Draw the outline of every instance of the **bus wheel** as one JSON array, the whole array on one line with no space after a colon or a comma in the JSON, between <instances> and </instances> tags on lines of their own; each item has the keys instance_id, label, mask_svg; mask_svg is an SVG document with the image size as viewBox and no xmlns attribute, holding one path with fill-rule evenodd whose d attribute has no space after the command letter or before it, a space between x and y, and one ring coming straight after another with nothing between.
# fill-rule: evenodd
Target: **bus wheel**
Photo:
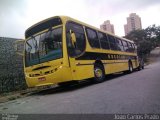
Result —
<instances>
[{"instance_id":1,"label":"bus wheel","mask_svg":"<svg viewBox=\"0 0 160 120\"><path fill-rule=\"evenodd\" d=\"M97 83L103 82L105 79L105 73L103 65L99 64L95 64L94 69L94 82Z\"/></svg>"},{"instance_id":2,"label":"bus wheel","mask_svg":"<svg viewBox=\"0 0 160 120\"><path fill-rule=\"evenodd\" d=\"M128 72L131 73L133 72L133 66L131 62L128 63L129 68Z\"/></svg>"},{"instance_id":3,"label":"bus wheel","mask_svg":"<svg viewBox=\"0 0 160 120\"><path fill-rule=\"evenodd\" d=\"M143 59L139 61L138 71L139 70L145 69L144 68L144 63Z\"/></svg>"},{"instance_id":4,"label":"bus wheel","mask_svg":"<svg viewBox=\"0 0 160 120\"><path fill-rule=\"evenodd\" d=\"M139 64L138 69L139 72L142 68Z\"/></svg>"},{"instance_id":5,"label":"bus wheel","mask_svg":"<svg viewBox=\"0 0 160 120\"><path fill-rule=\"evenodd\" d=\"M138 69L139 71L143 69L144 69L144 65L141 65L141 63L138 67Z\"/></svg>"}]
</instances>

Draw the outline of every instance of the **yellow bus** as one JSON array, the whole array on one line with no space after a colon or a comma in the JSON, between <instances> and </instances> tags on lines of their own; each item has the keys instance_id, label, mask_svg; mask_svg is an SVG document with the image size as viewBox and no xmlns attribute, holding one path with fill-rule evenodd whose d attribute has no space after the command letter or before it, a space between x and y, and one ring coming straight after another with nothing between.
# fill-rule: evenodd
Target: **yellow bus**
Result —
<instances>
[{"instance_id":1,"label":"yellow bus","mask_svg":"<svg viewBox=\"0 0 160 120\"><path fill-rule=\"evenodd\" d=\"M25 35L24 67L25 77L28 87L32 87L59 84L64 83L70 81L78 81L90 78L94 78L92 80L97 83L105 81L105 75L114 73L118 72L127 71L131 72L135 69L139 67L138 57L136 51L136 46L134 42L103 31L94 27L74 19L66 16L56 16L42 21L32 26L26 30Z\"/></svg>"}]
</instances>

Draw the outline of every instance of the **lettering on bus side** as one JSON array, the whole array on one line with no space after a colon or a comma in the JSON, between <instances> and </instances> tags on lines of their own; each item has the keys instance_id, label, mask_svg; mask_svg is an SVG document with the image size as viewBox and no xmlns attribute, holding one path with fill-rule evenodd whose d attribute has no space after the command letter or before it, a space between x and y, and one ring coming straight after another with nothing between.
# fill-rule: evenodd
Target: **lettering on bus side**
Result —
<instances>
[{"instance_id":1,"label":"lettering on bus side","mask_svg":"<svg viewBox=\"0 0 160 120\"><path fill-rule=\"evenodd\" d=\"M78 60L94 60L98 59L105 60L123 60L134 59L137 57L135 56L127 55L113 54L104 53L92 52L85 52L83 55L75 59Z\"/></svg>"}]
</instances>

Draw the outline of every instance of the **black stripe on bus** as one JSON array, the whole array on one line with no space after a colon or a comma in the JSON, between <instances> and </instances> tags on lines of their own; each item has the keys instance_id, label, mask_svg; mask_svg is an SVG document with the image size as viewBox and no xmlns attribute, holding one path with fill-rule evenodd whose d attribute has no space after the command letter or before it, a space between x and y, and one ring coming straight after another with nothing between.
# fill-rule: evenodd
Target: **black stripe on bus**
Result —
<instances>
[{"instance_id":1,"label":"black stripe on bus","mask_svg":"<svg viewBox=\"0 0 160 120\"><path fill-rule=\"evenodd\" d=\"M124 55L116 54L102 53L89 52L85 52L83 55L75 59L78 60L98 60L96 59L103 60L125 60L132 59L136 59L136 56L132 55Z\"/></svg>"},{"instance_id":2,"label":"black stripe on bus","mask_svg":"<svg viewBox=\"0 0 160 120\"><path fill-rule=\"evenodd\" d=\"M111 64L124 63L128 63L128 61L126 62L112 62L102 63L105 64ZM79 63L75 65L77 65L77 66L90 65L94 65L94 63L89 63L85 64L81 63L83 64Z\"/></svg>"}]
</instances>

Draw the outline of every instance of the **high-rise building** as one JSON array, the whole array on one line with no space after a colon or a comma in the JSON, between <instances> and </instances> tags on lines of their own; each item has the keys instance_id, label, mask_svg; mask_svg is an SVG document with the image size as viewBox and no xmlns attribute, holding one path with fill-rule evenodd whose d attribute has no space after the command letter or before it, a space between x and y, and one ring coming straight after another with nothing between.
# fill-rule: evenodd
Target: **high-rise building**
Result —
<instances>
[{"instance_id":1,"label":"high-rise building","mask_svg":"<svg viewBox=\"0 0 160 120\"><path fill-rule=\"evenodd\" d=\"M132 31L135 30L142 29L141 19L136 13L132 13L128 16L130 17L127 17L127 24L124 25L124 27L125 35L126 35Z\"/></svg>"},{"instance_id":2,"label":"high-rise building","mask_svg":"<svg viewBox=\"0 0 160 120\"><path fill-rule=\"evenodd\" d=\"M107 20L105 21L104 22L101 26L100 24L100 29L111 33L115 34L114 29L114 25L109 22L111 21Z\"/></svg>"}]
</instances>

